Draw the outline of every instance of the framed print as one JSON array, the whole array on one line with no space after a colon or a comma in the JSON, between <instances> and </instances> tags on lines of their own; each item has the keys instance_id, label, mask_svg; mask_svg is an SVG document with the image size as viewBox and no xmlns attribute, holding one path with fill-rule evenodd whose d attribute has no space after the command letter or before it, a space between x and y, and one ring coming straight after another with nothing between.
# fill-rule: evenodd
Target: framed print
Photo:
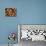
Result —
<instances>
[{"instance_id":1,"label":"framed print","mask_svg":"<svg viewBox=\"0 0 46 46\"><path fill-rule=\"evenodd\" d=\"M16 9L14 8L5 8L5 16L16 16Z\"/></svg>"},{"instance_id":2,"label":"framed print","mask_svg":"<svg viewBox=\"0 0 46 46\"><path fill-rule=\"evenodd\" d=\"M19 37L20 35L19 39L21 39L19 41L23 40L27 40L36 41L46 41L46 25L38 25L34 24L36 25L31 24L33 25L29 24L21 24L19 25L18 26L18 30L19 32L17 33L21 32L20 33Z\"/></svg>"}]
</instances>

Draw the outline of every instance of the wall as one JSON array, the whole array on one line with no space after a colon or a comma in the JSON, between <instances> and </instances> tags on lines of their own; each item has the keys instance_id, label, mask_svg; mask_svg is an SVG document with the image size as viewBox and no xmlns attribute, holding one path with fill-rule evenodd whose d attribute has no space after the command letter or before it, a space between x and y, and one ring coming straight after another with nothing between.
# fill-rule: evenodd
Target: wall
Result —
<instances>
[{"instance_id":1,"label":"wall","mask_svg":"<svg viewBox=\"0 0 46 46\"><path fill-rule=\"evenodd\" d=\"M9 32L17 32L17 24L46 24L46 0L0 0L0 44L5 44L3 43L7 44L8 42L7 35L8 37ZM4 10L4 9L8 7L15 7L17 10L17 16L15 17L5 17ZM16 42L17 42L17 41L16 40Z\"/></svg>"}]
</instances>

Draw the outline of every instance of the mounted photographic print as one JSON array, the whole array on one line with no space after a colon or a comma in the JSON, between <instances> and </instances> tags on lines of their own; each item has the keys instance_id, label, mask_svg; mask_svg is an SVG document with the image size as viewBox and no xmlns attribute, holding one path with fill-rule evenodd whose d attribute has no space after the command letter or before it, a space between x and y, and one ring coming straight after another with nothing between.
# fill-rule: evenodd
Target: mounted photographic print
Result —
<instances>
[{"instance_id":1,"label":"mounted photographic print","mask_svg":"<svg viewBox=\"0 0 46 46\"><path fill-rule=\"evenodd\" d=\"M5 8L5 16L16 16L16 9L14 8Z\"/></svg>"},{"instance_id":2,"label":"mounted photographic print","mask_svg":"<svg viewBox=\"0 0 46 46\"><path fill-rule=\"evenodd\" d=\"M18 34L20 31L20 35L19 39L22 40L26 40L39 41L46 41L46 25L29 25L31 24L27 25L26 24L22 25L20 25L22 24L18 25L18 29L19 31ZM20 28L21 28L21 29L20 30Z\"/></svg>"}]
</instances>

